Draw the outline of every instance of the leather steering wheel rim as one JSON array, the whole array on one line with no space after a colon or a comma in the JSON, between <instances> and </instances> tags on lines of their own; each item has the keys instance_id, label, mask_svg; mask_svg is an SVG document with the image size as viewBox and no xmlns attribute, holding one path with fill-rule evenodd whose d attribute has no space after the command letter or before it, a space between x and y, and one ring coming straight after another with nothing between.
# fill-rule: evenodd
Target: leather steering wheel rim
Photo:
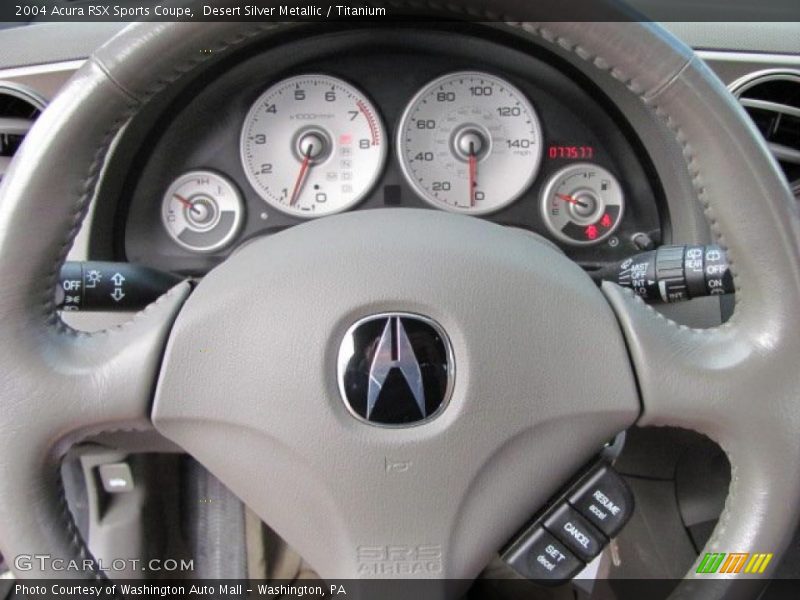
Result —
<instances>
[{"instance_id":1,"label":"leather steering wheel rim","mask_svg":"<svg viewBox=\"0 0 800 600\"><path fill-rule=\"evenodd\" d=\"M725 510L704 552L773 552L778 559L795 528L800 489L800 408L797 403L800 375L793 362L800 353L800 243L800 228L790 192L754 127L720 82L690 50L654 23L515 23L513 1L463 2L469 13L508 15L504 27L532 43L568 51L580 68L595 69L640 98L673 135L663 143L679 145L715 238L727 250L736 286L736 309L730 322L710 330L694 330L669 321L624 290L607 282L602 289L621 324L644 407L638 424L679 426L703 432L722 446L732 464L732 482ZM5 284L0 300L0 370L5 380L0 439L0 542L4 556L44 553L82 561L92 561L73 524L57 481L59 460L69 446L93 433L111 429L137 430L149 427L150 405L166 341L190 289L182 283L123 327L95 334L78 333L63 325L55 311L52 292L59 268L95 192L115 137L149 99L203 64L229 55L250 42L264 42L294 24L187 24L134 24L96 52L36 123L0 189L0 279ZM709 596L710 588L693 589L693 570L677 592ZM726 598L734 589L732 580L721 578L712 595ZM18 572L18 576L72 576L71 572ZM444 17L460 18L454 8L442 8ZM474 563L456 576L476 575ZM197 53L200 47L214 49L212 56ZM160 393L171 384L162 377Z\"/></svg>"}]
</instances>

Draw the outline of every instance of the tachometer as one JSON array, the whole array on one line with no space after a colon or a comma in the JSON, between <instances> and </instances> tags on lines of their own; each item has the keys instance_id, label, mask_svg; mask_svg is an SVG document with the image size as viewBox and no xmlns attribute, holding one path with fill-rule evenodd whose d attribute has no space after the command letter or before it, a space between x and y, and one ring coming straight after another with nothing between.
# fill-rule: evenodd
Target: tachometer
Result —
<instances>
[{"instance_id":1,"label":"tachometer","mask_svg":"<svg viewBox=\"0 0 800 600\"><path fill-rule=\"evenodd\" d=\"M268 204L291 215L302 217L316 217L346 210L363 199L375 183L385 162L387 141L383 126L376 110L363 94L345 81L325 75L302 75L284 80L272 86L257 99L246 117L241 136L241 156L245 173L251 185Z\"/></svg>"},{"instance_id":2,"label":"tachometer","mask_svg":"<svg viewBox=\"0 0 800 600\"><path fill-rule=\"evenodd\" d=\"M398 132L398 149L401 166L410 184L423 199L435 206L451 211L475 214L484 214L496 211L510 204L528 188L537 174L542 154L542 137L540 124L535 110L521 91L503 79L481 72L455 72L432 81L416 94L402 116Z\"/></svg>"}]
</instances>

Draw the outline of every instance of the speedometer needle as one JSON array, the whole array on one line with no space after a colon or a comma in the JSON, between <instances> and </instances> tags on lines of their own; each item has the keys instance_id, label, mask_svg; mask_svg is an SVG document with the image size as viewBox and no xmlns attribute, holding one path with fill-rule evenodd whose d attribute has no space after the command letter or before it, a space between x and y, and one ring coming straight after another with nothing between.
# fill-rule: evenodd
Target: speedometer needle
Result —
<instances>
[{"instance_id":1,"label":"speedometer needle","mask_svg":"<svg viewBox=\"0 0 800 600\"><path fill-rule=\"evenodd\" d=\"M474 148L474 143L470 142L469 146L470 150L468 157L469 185L469 204L471 208L475 206L477 178L477 157Z\"/></svg>"},{"instance_id":2,"label":"speedometer needle","mask_svg":"<svg viewBox=\"0 0 800 600\"><path fill-rule=\"evenodd\" d=\"M307 147L294 187L290 200L290 206L294 206L296 202L310 164L314 149L313 144L309 144Z\"/></svg>"},{"instance_id":3,"label":"speedometer needle","mask_svg":"<svg viewBox=\"0 0 800 600\"><path fill-rule=\"evenodd\" d=\"M586 209L589 205L569 195L557 193L555 196L565 201L579 206Z\"/></svg>"}]
</instances>

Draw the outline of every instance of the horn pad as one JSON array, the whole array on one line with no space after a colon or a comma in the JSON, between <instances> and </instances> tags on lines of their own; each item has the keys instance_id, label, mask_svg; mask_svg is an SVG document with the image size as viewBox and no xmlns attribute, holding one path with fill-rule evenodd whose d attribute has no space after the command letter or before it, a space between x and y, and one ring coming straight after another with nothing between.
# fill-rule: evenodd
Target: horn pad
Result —
<instances>
[{"instance_id":1,"label":"horn pad","mask_svg":"<svg viewBox=\"0 0 800 600\"><path fill-rule=\"evenodd\" d=\"M612 311L590 277L549 243L534 235L471 218L430 210L366 210L317 220L248 244L203 279L178 317L167 348L153 411L155 427L198 459L293 546L325 578L374 577L473 578L526 520L608 440L634 422L640 408L624 342ZM394 405L400 422L383 423Z\"/></svg>"}]
</instances>

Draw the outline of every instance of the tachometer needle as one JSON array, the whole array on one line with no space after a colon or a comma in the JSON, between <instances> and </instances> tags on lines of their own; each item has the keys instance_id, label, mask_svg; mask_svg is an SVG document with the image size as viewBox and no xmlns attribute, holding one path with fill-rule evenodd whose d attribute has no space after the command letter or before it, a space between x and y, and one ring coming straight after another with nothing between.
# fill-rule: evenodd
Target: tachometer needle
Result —
<instances>
[{"instance_id":1,"label":"tachometer needle","mask_svg":"<svg viewBox=\"0 0 800 600\"><path fill-rule=\"evenodd\" d=\"M313 144L309 144L307 147L294 187L290 200L290 206L294 206L296 202L310 164L314 149Z\"/></svg>"},{"instance_id":2,"label":"tachometer needle","mask_svg":"<svg viewBox=\"0 0 800 600\"><path fill-rule=\"evenodd\" d=\"M577 199L569 195L557 193L555 196L565 201L579 206L583 208L586 208L590 205Z\"/></svg>"},{"instance_id":3,"label":"tachometer needle","mask_svg":"<svg viewBox=\"0 0 800 600\"><path fill-rule=\"evenodd\" d=\"M202 211L196 207L195 207L193 203L187 199L177 194L174 194L174 197L182 204L192 212L197 213L199 212L202 213Z\"/></svg>"},{"instance_id":4,"label":"tachometer needle","mask_svg":"<svg viewBox=\"0 0 800 600\"><path fill-rule=\"evenodd\" d=\"M474 148L474 143L470 143L470 151L468 157L469 185L469 203L470 207L474 207L476 198L477 172L477 157Z\"/></svg>"}]
</instances>

